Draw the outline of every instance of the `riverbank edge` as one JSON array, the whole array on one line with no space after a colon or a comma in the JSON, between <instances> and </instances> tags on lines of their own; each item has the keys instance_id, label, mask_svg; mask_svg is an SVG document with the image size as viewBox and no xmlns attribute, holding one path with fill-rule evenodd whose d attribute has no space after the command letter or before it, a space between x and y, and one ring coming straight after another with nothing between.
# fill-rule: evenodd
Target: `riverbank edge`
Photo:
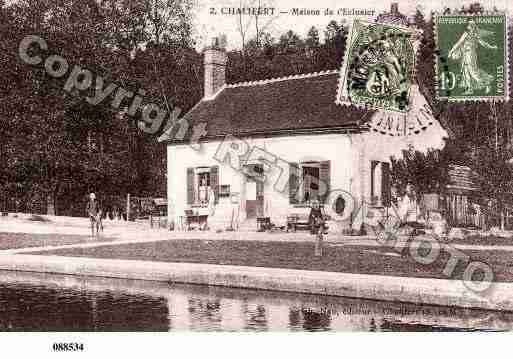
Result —
<instances>
[{"instance_id":1,"label":"riverbank edge","mask_svg":"<svg viewBox=\"0 0 513 359\"><path fill-rule=\"evenodd\" d=\"M0 255L0 270L29 272L142 280L178 283L219 286L237 288L268 290L389 301L395 301L424 304L513 311L513 283L494 283L486 295L479 296L468 290L462 281L456 280L359 274L258 267L203 264L197 263L176 263L128 260L13 254Z\"/></svg>"}]
</instances>

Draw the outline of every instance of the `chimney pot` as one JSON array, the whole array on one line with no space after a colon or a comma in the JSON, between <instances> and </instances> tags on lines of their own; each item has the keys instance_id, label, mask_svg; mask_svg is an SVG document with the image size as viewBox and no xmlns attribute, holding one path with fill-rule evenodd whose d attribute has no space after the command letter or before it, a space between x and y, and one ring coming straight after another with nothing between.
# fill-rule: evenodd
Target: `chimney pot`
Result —
<instances>
[{"instance_id":1,"label":"chimney pot","mask_svg":"<svg viewBox=\"0 0 513 359\"><path fill-rule=\"evenodd\" d=\"M216 94L226 83L226 70L227 56L225 48L226 44L226 37L223 35L212 39L211 45L204 50L204 98L210 98Z\"/></svg>"}]
</instances>

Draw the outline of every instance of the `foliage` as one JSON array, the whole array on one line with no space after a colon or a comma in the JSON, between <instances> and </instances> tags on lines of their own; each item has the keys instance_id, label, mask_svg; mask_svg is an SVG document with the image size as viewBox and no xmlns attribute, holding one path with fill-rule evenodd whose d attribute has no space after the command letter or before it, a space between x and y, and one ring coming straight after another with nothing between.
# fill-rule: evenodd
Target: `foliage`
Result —
<instances>
[{"instance_id":1,"label":"foliage","mask_svg":"<svg viewBox=\"0 0 513 359\"><path fill-rule=\"evenodd\" d=\"M243 51L230 51L227 69L227 81L231 83L236 82L251 81L286 76L296 74L338 69L341 65L344 53L347 33L347 27L332 20L327 26L324 32L324 41L320 42L319 30L313 26L309 31L305 40L291 29L276 39L267 33L260 33L260 42L255 39L247 41Z\"/></svg>"},{"instance_id":2,"label":"foliage","mask_svg":"<svg viewBox=\"0 0 513 359\"><path fill-rule=\"evenodd\" d=\"M400 192L404 192L405 187L409 183L413 184L416 190L419 194L430 193L435 193L439 194L443 193L448 179L448 170L449 160L446 152L430 149L425 153L409 148L408 150L404 150L401 158L398 159L394 158L391 159L391 175L392 183L398 188Z\"/></svg>"},{"instance_id":3,"label":"foliage","mask_svg":"<svg viewBox=\"0 0 513 359\"><path fill-rule=\"evenodd\" d=\"M145 101L161 105L178 106L185 112L200 98L201 85L189 86L199 78L200 56L191 47L193 43L190 31L190 4L189 0L85 1L80 3L70 0L20 0L0 8L0 35L2 42L0 64L5 71L0 81L0 105L1 129L4 135L0 148L3 166L0 170L0 183L4 199L16 196L22 203L22 209L34 210L36 202L56 202L60 212L79 214L83 212L83 196L90 191L96 191L104 198L115 195L125 196L127 192L138 195L164 195L166 186L165 171L165 146L139 130L134 119L123 118L111 105L113 95L94 107L83 100L89 93L68 93L62 89L69 73L61 79L50 78L42 66L27 66L17 56L18 45L25 35L37 34L47 41L49 50L43 55L58 54L68 60L70 67L76 65L89 69L95 76L102 76L105 84L112 82L135 93L139 89L146 90Z\"/></svg>"}]
</instances>

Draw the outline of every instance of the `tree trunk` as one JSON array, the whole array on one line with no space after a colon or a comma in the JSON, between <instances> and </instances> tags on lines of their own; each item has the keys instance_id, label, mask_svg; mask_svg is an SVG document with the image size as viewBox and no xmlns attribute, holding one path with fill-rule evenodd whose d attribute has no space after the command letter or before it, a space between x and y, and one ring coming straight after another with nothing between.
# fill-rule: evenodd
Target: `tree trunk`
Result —
<instances>
[{"instance_id":1,"label":"tree trunk","mask_svg":"<svg viewBox=\"0 0 513 359\"><path fill-rule=\"evenodd\" d=\"M505 229L505 213L504 208L505 207L501 206L500 215L500 227L503 232Z\"/></svg>"},{"instance_id":2,"label":"tree trunk","mask_svg":"<svg viewBox=\"0 0 513 359\"><path fill-rule=\"evenodd\" d=\"M51 188L49 192L46 196L47 208L47 215L57 216L57 196L59 189L59 183L56 181L51 181L53 182L51 186Z\"/></svg>"},{"instance_id":3,"label":"tree trunk","mask_svg":"<svg viewBox=\"0 0 513 359\"><path fill-rule=\"evenodd\" d=\"M55 216L56 215L55 206L55 196L54 198L53 194L48 194L46 199L47 205L47 212L46 210L47 215Z\"/></svg>"}]
</instances>

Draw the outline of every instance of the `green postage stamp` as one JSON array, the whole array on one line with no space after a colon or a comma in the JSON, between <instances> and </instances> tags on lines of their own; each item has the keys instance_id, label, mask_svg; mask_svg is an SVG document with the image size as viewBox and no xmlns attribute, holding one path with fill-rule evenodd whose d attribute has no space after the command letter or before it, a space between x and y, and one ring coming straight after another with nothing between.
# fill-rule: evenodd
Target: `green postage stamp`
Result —
<instances>
[{"instance_id":1,"label":"green postage stamp","mask_svg":"<svg viewBox=\"0 0 513 359\"><path fill-rule=\"evenodd\" d=\"M416 58L416 51L418 47L420 36L414 29L408 28L393 24L373 23L361 20L354 20L348 39L346 53L341 73L337 98L337 104L351 104L361 107L397 112L407 112L409 108L409 92L414 79Z\"/></svg>"},{"instance_id":2,"label":"green postage stamp","mask_svg":"<svg viewBox=\"0 0 513 359\"><path fill-rule=\"evenodd\" d=\"M508 100L508 53L506 15L437 15L434 22L437 47L436 56L436 89L438 98L453 101L493 100Z\"/></svg>"}]
</instances>

